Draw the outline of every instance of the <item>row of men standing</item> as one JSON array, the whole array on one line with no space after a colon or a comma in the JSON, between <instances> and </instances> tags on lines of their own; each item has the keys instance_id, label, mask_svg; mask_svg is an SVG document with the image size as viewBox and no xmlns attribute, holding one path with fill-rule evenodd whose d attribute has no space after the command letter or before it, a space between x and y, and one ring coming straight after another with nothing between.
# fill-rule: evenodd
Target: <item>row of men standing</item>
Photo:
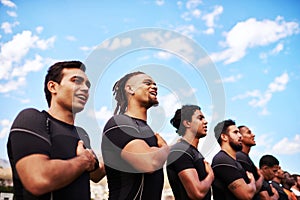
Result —
<instances>
[{"instance_id":1,"label":"row of men standing","mask_svg":"<svg viewBox=\"0 0 300 200\"><path fill-rule=\"evenodd\" d=\"M171 121L181 138L176 144L169 146L158 133L154 133L147 123L147 110L158 103L157 95L158 91L155 81L148 75L142 72L135 72L127 74L115 83L113 91L117 104L114 114L108 121L103 130L101 147L104 163L98 160L90 147L88 134L81 128L74 125L75 114L83 110L89 96L90 81L85 73L85 65L78 61L67 61L56 63L50 67L45 79L44 88L49 110L41 112L35 109L26 109L20 112L13 123L8 140L7 146L8 154L12 168L15 193L15 199L71 199L86 200L90 199L89 179L98 183L106 174L108 182L109 199L161 199L164 180L163 166L167 161L167 173L174 195L176 199L211 199L211 185L214 199L252 199L261 194L274 199L279 198L280 194L266 182L268 176L274 174L279 167L279 161L275 158L275 164L269 165L270 160L263 162L265 157L272 160L273 156L268 155L262 158L260 164L261 170L257 170L248 155L251 145L244 151L241 139L250 137L242 137L241 133L250 131L245 127L237 128L233 120L226 120L218 124L215 128L215 135L221 147L221 151L214 157L211 167L205 160L197 148L200 138L205 137L207 133L207 122L200 108L194 105L185 105L178 109Z\"/></svg>"}]
</instances>

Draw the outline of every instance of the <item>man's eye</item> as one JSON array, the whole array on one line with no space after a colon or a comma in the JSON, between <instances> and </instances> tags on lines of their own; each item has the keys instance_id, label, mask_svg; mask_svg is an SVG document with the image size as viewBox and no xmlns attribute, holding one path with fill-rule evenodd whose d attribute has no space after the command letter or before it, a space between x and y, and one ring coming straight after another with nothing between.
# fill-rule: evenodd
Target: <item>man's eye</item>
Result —
<instances>
[{"instance_id":1,"label":"man's eye","mask_svg":"<svg viewBox=\"0 0 300 200\"><path fill-rule=\"evenodd\" d=\"M81 80L79 79L74 79L74 81L76 84L80 84L81 82Z\"/></svg>"},{"instance_id":2,"label":"man's eye","mask_svg":"<svg viewBox=\"0 0 300 200\"><path fill-rule=\"evenodd\" d=\"M144 83L144 84L149 85L151 85L151 82L147 82L149 81L145 82Z\"/></svg>"}]
</instances>

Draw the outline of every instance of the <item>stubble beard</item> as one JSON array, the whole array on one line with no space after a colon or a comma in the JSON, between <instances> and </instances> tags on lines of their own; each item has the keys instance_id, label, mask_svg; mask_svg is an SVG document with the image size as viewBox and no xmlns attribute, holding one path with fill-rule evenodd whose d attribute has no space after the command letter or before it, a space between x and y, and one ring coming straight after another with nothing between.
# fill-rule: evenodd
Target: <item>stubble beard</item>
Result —
<instances>
[{"instance_id":1,"label":"stubble beard","mask_svg":"<svg viewBox=\"0 0 300 200\"><path fill-rule=\"evenodd\" d=\"M242 149L242 144L238 144L234 143L231 139L229 142L229 143L232 149L234 149L236 151L241 151Z\"/></svg>"}]
</instances>

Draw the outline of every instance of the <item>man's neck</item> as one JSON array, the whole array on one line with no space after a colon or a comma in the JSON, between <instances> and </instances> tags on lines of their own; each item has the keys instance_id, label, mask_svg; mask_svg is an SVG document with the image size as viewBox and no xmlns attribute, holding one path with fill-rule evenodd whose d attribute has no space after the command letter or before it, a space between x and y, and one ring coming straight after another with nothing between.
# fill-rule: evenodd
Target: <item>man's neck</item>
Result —
<instances>
[{"instance_id":1,"label":"man's neck","mask_svg":"<svg viewBox=\"0 0 300 200\"><path fill-rule=\"evenodd\" d=\"M236 151L229 146L229 144L225 144L221 146L221 149L224 151L231 157L235 160L236 160Z\"/></svg>"},{"instance_id":2,"label":"man's neck","mask_svg":"<svg viewBox=\"0 0 300 200\"><path fill-rule=\"evenodd\" d=\"M273 181L279 184L281 183L281 180L276 177L274 177L272 181Z\"/></svg>"},{"instance_id":3,"label":"man's neck","mask_svg":"<svg viewBox=\"0 0 300 200\"><path fill-rule=\"evenodd\" d=\"M131 107L129 105L125 113L123 113L131 117L139 119L146 121L147 121L147 109L143 107Z\"/></svg>"},{"instance_id":4,"label":"man's neck","mask_svg":"<svg viewBox=\"0 0 300 200\"><path fill-rule=\"evenodd\" d=\"M248 155L251 149L252 148L243 144L242 151Z\"/></svg>"},{"instance_id":5,"label":"man's neck","mask_svg":"<svg viewBox=\"0 0 300 200\"><path fill-rule=\"evenodd\" d=\"M187 133L181 138L186 141L190 144L196 148L198 148L199 140L199 138L197 138L193 135L195 134L189 134Z\"/></svg>"},{"instance_id":6,"label":"man's neck","mask_svg":"<svg viewBox=\"0 0 300 200\"><path fill-rule=\"evenodd\" d=\"M64 110L60 110L62 109L55 108L51 106L48 111L49 114L56 119L57 119L68 124L74 125L75 114L74 114L71 112Z\"/></svg>"}]
</instances>

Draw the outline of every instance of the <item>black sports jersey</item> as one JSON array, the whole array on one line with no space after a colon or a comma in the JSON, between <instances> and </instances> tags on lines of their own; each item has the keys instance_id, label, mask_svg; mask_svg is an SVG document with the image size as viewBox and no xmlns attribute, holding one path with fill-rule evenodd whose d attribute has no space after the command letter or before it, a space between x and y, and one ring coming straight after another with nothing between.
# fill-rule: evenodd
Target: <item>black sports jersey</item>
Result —
<instances>
[{"instance_id":1,"label":"black sports jersey","mask_svg":"<svg viewBox=\"0 0 300 200\"><path fill-rule=\"evenodd\" d=\"M238 151L236 155L236 158L238 162L242 165L246 172L247 171L248 171L252 173L256 181L260 178L259 177L258 173L257 168L253 162L250 158L249 155L242 151ZM253 200L259 200L260 198L258 193L256 193L252 199Z\"/></svg>"},{"instance_id":2,"label":"black sports jersey","mask_svg":"<svg viewBox=\"0 0 300 200\"><path fill-rule=\"evenodd\" d=\"M52 159L62 159L64 160L72 158L76 156L76 150L78 142L81 138L79 135L83 136L82 138L85 142L85 146L89 147L89 139L87 133L81 128L65 123L54 118L44 111L40 112L35 109L26 109L21 111L14 121L11 128L7 145L7 149L13 173L13 180L16 199L50 199L50 194L54 200L68 199L77 200L90 200L90 192L89 173L85 172L82 174L74 181L65 187L50 193L37 197L34 196L23 187L15 167L16 163L23 157L33 154L43 154L48 156Z\"/></svg>"},{"instance_id":3,"label":"black sports jersey","mask_svg":"<svg viewBox=\"0 0 300 200\"><path fill-rule=\"evenodd\" d=\"M104 127L101 147L103 156L108 183L109 193L109 200L120 199L126 199L130 200L134 199L153 200L160 200L162 192L164 179L163 170L161 169L151 173L140 173L124 160L122 159L121 154L122 149L131 141L135 139L140 139L145 141L150 147L155 146L157 147L157 139L154 134L154 133L145 121L127 116L128 115L116 115L111 118Z\"/></svg>"},{"instance_id":4,"label":"black sports jersey","mask_svg":"<svg viewBox=\"0 0 300 200\"><path fill-rule=\"evenodd\" d=\"M247 184L250 182L247 176L246 172L239 162L235 160L226 153L225 151L221 150L214 157L212 161L212 167L214 172L215 178L212 185L213 193L214 200L233 200L237 199L228 188L228 184L229 185L234 181L238 179L243 178Z\"/></svg>"},{"instance_id":5,"label":"black sports jersey","mask_svg":"<svg viewBox=\"0 0 300 200\"><path fill-rule=\"evenodd\" d=\"M285 192L281 184L278 183L274 181L271 182L272 185L277 191L279 195L279 199L277 200L289 200L288 196Z\"/></svg>"},{"instance_id":6,"label":"black sports jersey","mask_svg":"<svg viewBox=\"0 0 300 200\"><path fill-rule=\"evenodd\" d=\"M173 145L170 151L167 161L167 172L169 181L174 195L175 199L180 200L188 200L189 198L185 189L179 178L178 173L186 169L195 168L199 176L197 177L200 181L206 178L207 174L205 169L204 158L200 152L193 146L188 143L184 140L181 141ZM211 199L211 191L209 190L204 199L209 200Z\"/></svg>"}]
</instances>

